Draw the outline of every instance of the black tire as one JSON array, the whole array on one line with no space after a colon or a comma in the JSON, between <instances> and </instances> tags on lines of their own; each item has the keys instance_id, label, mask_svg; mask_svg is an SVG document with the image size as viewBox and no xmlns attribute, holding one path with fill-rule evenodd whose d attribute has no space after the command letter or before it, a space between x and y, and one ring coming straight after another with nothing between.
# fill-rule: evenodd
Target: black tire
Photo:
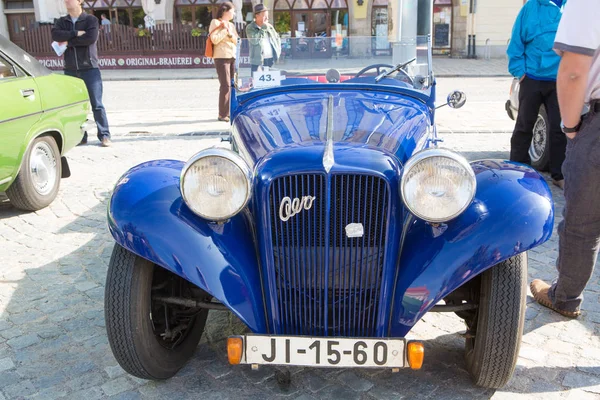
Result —
<instances>
[{"instance_id":1,"label":"black tire","mask_svg":"<svg viewBox=\"0 0 600 400\"><path fill-rule=\"evenodd\" d=\"M189 287L193 285L176 275L130 252L119 245L115 244L109 265L105 290L105 317L107 333L110 346L115 357L123 369L132 375L145 379L160 380L170 378L180 370L194 353L202 335L208 314L208 310L194 311L185 330L174 345L161 336L160 322L161 312L156 312L156 303L152 301L152 294L160 283L175 282L175 287ZM161 315L172 313L166 311Z\"/></svg>"},{"instance_id":2,"label":"black tire","mask_svg":"<svg viewBox=\"0 0 600 400\"><path fill-rule=\"evenodd\" d=\"M475 384L487 388L500 388L506 384L513 374L518 357L523 330L526 306L527 254L524 252L505 261L484 272L481 277L478 312L468 329L471 334L467 336L465 350L467 368Z\"/></svg>"},{"instance_id":3,"label":"black tire","mask_svg":"<svg viewBox=\"0 0 600 400\"><path fill-rule=\"evenodd\" d=\"M550 151L550 138L549 134L550 124L545 108L542 104L539 111L538 118L534 126L533 133L532 143L530 147L529 152L532 167L539 171L549 171Z\"/></svg>"},{"instance_id":4,"label":"black tire","mask_svg":"<svg viewBox=\"0 0 600 400\"><path fill-rule=\"evenodd\" d=\"M13 206L19 209L27 211L36 211L46 207L56 198L59 189L62 172L61 155L55 140L49 136L42 136L37 138L32 142L23 158L21 167L19 173L10 187L6 190L6 194ZM48 184L38 191L34 182L34 174L31 168L31 162L32 154L38 149L42 152L49 152L48 157L53 158L53 162L49 158L48 162L53 165L54 169L45 169L48 171L54 171L55 176L48 179Z\"/></svg>"}]
</instances>

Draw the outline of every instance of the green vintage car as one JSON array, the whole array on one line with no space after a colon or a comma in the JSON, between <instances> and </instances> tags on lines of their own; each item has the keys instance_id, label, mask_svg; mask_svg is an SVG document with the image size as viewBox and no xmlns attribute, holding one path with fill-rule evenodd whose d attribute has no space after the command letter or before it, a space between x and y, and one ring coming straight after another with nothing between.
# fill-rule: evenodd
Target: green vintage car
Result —
<instances>
[{"instance_id":1,"label":"green vintage car","mask_svg":"<svg viewBox=\"0 0 600 400\"><path fill-rule=\"evenodd\" d=\"M12 204L19 209L34 211L48 206L55 198L59 189L60 179L70 176L70 170L64 154L79 143L85 130L93 129L87 118L90 108L87 90L82 80L54 73L43 66L34 58L0 35L0 192L5 192Z\"/></svg>"}]
</instances>

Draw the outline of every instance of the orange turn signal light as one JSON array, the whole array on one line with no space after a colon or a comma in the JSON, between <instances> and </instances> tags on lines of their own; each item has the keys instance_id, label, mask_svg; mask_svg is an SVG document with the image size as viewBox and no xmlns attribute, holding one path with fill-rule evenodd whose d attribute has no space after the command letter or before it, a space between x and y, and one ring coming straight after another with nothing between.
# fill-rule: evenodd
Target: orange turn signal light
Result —
<instances>
[{"instance_id":1,"label":"orange turn signal light","mask_svg":"<svg viewBox=\"0 0 600 400\"><path fill-rule=\"evenodd\" d=\"M418 342L409 342L407 348L408 362L411 369L416 370L420 369L422 367L424 356L424 347L422 343Z\"/></svg>"},{"instance_id":2,"label":"orange turn signal light","mask_svg":"<svg viewBox=\"0 0 600 400\"><path fill-rule=\"evenodd\" d=\"M227 340L227 350L229 363L233 365L237 365L241 363L243 352L243 339L240 337L229 337Z\"/></svg>"}]
</instances>

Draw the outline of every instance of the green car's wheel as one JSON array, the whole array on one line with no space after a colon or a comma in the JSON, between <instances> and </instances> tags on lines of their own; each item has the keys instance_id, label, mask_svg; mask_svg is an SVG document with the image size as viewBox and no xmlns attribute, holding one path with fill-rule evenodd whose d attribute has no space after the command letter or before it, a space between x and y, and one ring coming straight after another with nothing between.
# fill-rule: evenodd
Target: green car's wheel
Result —
<instances>
[{"instance_id":1,"label":"green car's wheel","mask_svg":"<svg viewBox=\"0 0 600 400\"><path fill-rule=\"evenodd\" d=\"M12 205L20 209L30 211L35 211L43 208L49 205L55 198L59 189L62 170L59 149L54 139L49 136L43 136L35 139L24 156L22 165L20 171L15 180L7 190L6 194L10 200Z\"/></svg>"},{"instance_id":2,"label":"green car's wheel","mask_svg":"<svg viewBox=\"0 0 600 400\"><path fill-rule=\"evenodd\" d=\"M123 369L134 376L146 379L168 379L177 373L194 353L203 332L208 314L208 309L191 309L187 307L170 305L155 300L159 297L193 298L210 301L210 296L182 278L115 244L109 265L105 290L105 320L109 343L115 357Z\"/></svg>"},{"instance_id":3,"label":"green car's wheel","mask_svg":"<svg viewBox=\"0 0 600 400\"><path fill-rule=\"evenodd\" d=\"M499 388L505 385L511 377L514 371L518 356L523 330L526 306L527 253L524 252L506 260L489 269L482 274L479 297L479 307L473 318L465 320L469 328L465 348L467 368L476 384L480 386L491 388Z\"/></svg>"}]
</instances>

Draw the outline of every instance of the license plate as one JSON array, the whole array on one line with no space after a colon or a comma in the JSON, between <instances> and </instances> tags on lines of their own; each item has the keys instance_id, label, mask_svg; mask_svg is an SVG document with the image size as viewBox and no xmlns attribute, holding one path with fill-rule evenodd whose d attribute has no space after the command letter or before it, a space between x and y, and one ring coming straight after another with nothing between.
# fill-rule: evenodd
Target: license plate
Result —
<instances>
[{"instance_id":1,"label":"license plate","mask_svg":"<svg viewBox=\"0 0 600 400\"><path fill-rule=\"evenodd\" d=\"M242 363L251 364L263 364L332 367L387 367L398 368L405 367L405 353L406 341L402 339L331 338L285 336L247 335L243 337L244 343L245 355L242 359Z\"/></svg>"}]
</instances>

